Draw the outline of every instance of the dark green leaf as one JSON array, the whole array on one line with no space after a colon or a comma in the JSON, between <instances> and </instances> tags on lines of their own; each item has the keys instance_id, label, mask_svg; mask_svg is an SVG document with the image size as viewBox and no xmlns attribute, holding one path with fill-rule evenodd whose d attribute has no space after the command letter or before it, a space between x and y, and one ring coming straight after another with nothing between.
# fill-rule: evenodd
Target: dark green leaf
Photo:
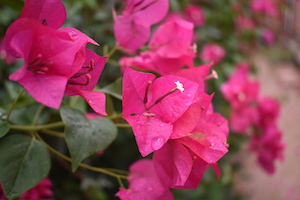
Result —
<instances>
[{"instance_id":1,"label":"dark green leaf","mask_svg":"<svg viewBox=\"0 0 300 200\"><path fill-rule=\"evenodd\" d=\"M122 77L119 78L114 82L99 90L102 92L106 94L109 94L121 100L122 100Z\"/></svg>"},{"instance_id":2,"label":"dark green leaf","mask_svg":"<svg viewBox=\"0 0 300 200\"><path fill-rule=\"evenodd\" d=\"M10 129L10 124L8 122L4 121L0 121L0 138L6 135Z\"/></svg>"},{"instance_id":3,"label":"dark green leaf","mask_svg":"<svg viewBox=\"0 0 300 200\"><path fill-rule=\"evenodd\" d=\"M111 120L103 118L89 120L85 118L84 114L77 110L69 107L65 107L61 109L61 116L65 124L65 138L71 155L72 161L72 170L75 171L82 160L91 155L97 152L104 150L116 137L117 133L117 129L115 125Z\"/></svg>"},{"instance_id":4,"label":"dark green leaf","mask_svg":"<svg viewBox=\"0 0 300 200\"><path fill-rule=\"evenodd\" d=\"M50 169L50 157L46 147L40 142L34 138L22 135L12 135L0 140L0 180L5 194L8 200L14 199L23 193L36 185L46 177Z\"/></svg>"}]
</instances>

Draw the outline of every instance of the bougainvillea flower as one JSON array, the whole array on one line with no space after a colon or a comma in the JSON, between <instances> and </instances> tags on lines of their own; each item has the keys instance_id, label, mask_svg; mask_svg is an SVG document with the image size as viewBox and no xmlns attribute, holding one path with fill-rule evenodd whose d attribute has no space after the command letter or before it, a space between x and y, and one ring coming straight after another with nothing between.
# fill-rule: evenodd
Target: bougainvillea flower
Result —
<instances>
[{"instance_id":1,"label":"bougainvillea flower","mask_svg":"<svg viewBox=\"0 0 300 200\"><path fill-rule=\"evenodd\" d=\"M203 11L201 7L200 6L192 5L187 5L184 11L184 18L189 21L193 23L194 25L198 27L203 25L205 22L205 16Z\"/></svg>"},{"instance_id":2,"label":"bougainvillea flower","mask_svg":"<svg viewBox=\"0 0 300 200\"><path fill-rule=\"evenodd\" d=\"M50 27L45 26L34 20L26 18L16 20L11 29L16 29L19 25L24 27L26 23L30 28L18 32L12 31L16 34L12 38L9 46L24 59L24 64L21 69L9 76L10 80L14 80L19 82L37 101L45 105L53 108L57 108L59 107L63 97L68 79L81 69L82 65L85 60L85 46L86 42L82 42L80 34L78 38L71 37L68 32L58 31Z\"/></svg>"},{"instance_id":3,"label":"bougainvillea flower","mask_svg":"<svg viewBox=\"0 0 300 200\"><path fill-rule=\"evenodd\" d=\"M200 65L200 66L184 69L182 69L176 72L174 75L183 77L195 82L198 84L199 84L199 88L204 91L205 87L205 83L204 83L207 78L212 66L213 66L213 63L209 63L211 64ZM217 78L217 76L214 76L214 78Z\"/></svg>"},{"instance_id":4,"label":"bougainvillea flower","mask_svg":"<svg viewBox=\"0 0 300 200\"><path fill-rule=\"evenodd\" d=\"M147 51L145 52L141 52L139 56L131 57L123 57L120 61L121 66L123 70L128 67L135 69L138 69L146 71L150 71L155 72L161 75L168 75L176 73L178 71L185 66L192 67L193 67L194 63L193 60L195 56L195 53L191 50L185 54L177 58L167 58L159 56L156 52Z\"/></svg>"},{"instance_id":5,"label":"bougainvillea flower","mask_svg":"<svg viewBox=\"0 0 300 200\"><path fill-rule=\"evenodd\" d=\"M63 24L66 18L66 10L62 1L60 0L26 0L22 11L19 18L29 18L34 19L43 24L44 25L57 29L61 27Z\"/></svg>"},{"instance_id":6,"label":"bougainvillea flower","mask_svg":"<svg viewBox=\"0 0 300 200\"><path fill-rule=\"evenodd\" d=\"M224 48L219 45L215 44L206 44L203 48L201 53L200 54L200 58L202 61L209 62L214 62L216 64L220 62L225 56L226 52L225 52Z\"/></svg>"},{"instance_id":7,"label":"bougainvillea flower","mask_svg":"<svg viewBox=\"0 0 300 200\"><path fill-rule=\"evenodd\" d=\"M223 84L222 83L221 89L222 93L226 99L230 102L231 106L235 109L247 106L253 102L256 102L258 98L259 87L259 83L255 81L250 80L249 75L249 66L243 63L238 65L236 69L230 76L228 80L228 81Z\"/></svg>"},{"instance_id":8,"label":"bougainvillea flower","mask_svg":"<svg viewBox=\"0 0 300 200\"><path fill-rule=\"evenodd\" d=\"M52 189L51 191L52 184L50 179L48 178L47 178L43 180L37 185L31 189L27 191L20 196L20 199L25 200L54 200L54 195Z\"/></svg>"},{"instance_id":9,"label":"bougainvillea flower","mask_svg":"<svg viewBox=\"0 0 300 200\"><path fill-rule=\"evenodd\" d=\"M233 109L230 115L230 126L233 131L237 133L247 134L249 133L249 129L254 125L257 120L258 122L259 114L257 108L249 105L250 106L246 106L240 109Z\"/></svg>"},{"instance_id":10,"label":"bougainvillea flower","mask_svg":"<svg viewBox=\"0 0 300 200\"><path fill-rule=\"evenodd\" d=\"M160 149L154 152L153 160L156 172L164 184L171 188L190 189L195 189L199 184L206 169L210 165L214 168L218 177L219 177L220 173L216 163L227 151L227 147L226 138L228 134L228 124L226 129L221 129L221 122L227 121L224 126L225 127L228 121L223 118L220 122L217 120L218 116L214 116L217 117L213 121L217 122L217 125L207 122L200 121L197 128L193 131L188 136L177 139L171 139Z\"/></svg>"},{"instance_id":11,"label":"bougainvillea flower","mask_svg":"<svg viewBox=\"0 0 300 200\"><path fill-rule=\"evenodd\" d=\"M7 52L4 47L4 43L1 39L0 42L0 59L2 59L6 64L10 64L14 62L16 59L14 57L7 53Z\"/></svg>"},{"instance_id":12,"label":"bougainvillea flower","mask_svg":"<svg viewBox=\"0 0 300 200\"><path fill-rule=\"evenodd\" d=\"M235 22L235 26L237 31L242 31L246 30L250 31L255 29L255 25L253 19L246 16L238 16L237 18L236 16Z\"/></svg>"},{"instance_id":13,"label":"bougainvillea flower","mask_svg":"<svg viewBox=\"0 0 300 200\"><path fill-rule=\"evenodd\" d=\"M124 73L123 82L123 109L122 113L124 117L132 127L140 151L143 157L152 152L161 148L167 141L170 137L173 131L173 124L184 115L189 116L190 112L195 114L196 119L201 116L201 106L193 107L196 104L203 100L204 98L198 90L198 85L195 83L181 77L173 76L165 76L155 79L155 75L135 71L129 68L127 68ZM193 125L187 124L181 128L181 132L188 134L193 129L196 124ZM194 112L196 108L199 112ZM185 132L182 130L182 129L186 128ZM191 107L195 109L188 109ZM176 133L177 136L180 133Z\"/></svg>"},{"instance_id":14,"label":"bougainvillea flower","mask_svg":"<svg viewBox=\"0 0 300 200\"><path fill-rule=\"evenodd\" d=\"M279 9L276 4L276 3L270 0L253 0L250 4L250 6L254 13L255 12L260 13L271 16L275 18L278 18L279 16Z\"/></svg>"},{"instance_id":15,"label":"bougainvillea flower","mask_svg":"<svg viewBox=\"0 0 300 200\"><path fill-rule=\"evenodd\" d=\"M284 144L281 140L281 133L278 129L276 125L277 124L272 123L262 129L261 133L258 133L252 136L249 147L250 147L250 151L258 153L257 154L257 161L264 170L272 175L275 171L275 160L280 159L278 160L283 160L283 150L285 145Z\"/></svg>"},{"instance_id":16,"label":"bougainvillea flower","mask_svg":"<svg viewBox=\"0 0 300 200\"><path fill-rule=\"evenodd\" d=\"M95 112L99 114L106 115L105 106L105 96L102 92L98 91L91 91L97 84L104 67L106 61L106 57L101 57L92 51L86 48L86 59L81 69L68 80L65 93L67 96L79 95L85 99L88 104L92 107Z\"/></svg>"},{"instance_id":17,"label":"bougainvillea flower","mask_svg":"<svg viewBox=\"0 0 300 200\"><path fill-rule=\"evenodd\" d=\"M149 25L144 23L138 18L134 18L134 16L129 15L127 16L118 16L115 18L114 27L114 31L115 37L118 43L118 45L130 50L134 51L138 49L146 43L150 35L150 27Z\"/></svg>"},{"instance_id":18,"label":"bougainvillea flower","mask_svg":"<svg viewBox=\"0 0 300 200\"><path fill-rule=\"evenodd\" d=\"M159 26L153 35L149 43L150 49L155 52L160 56L166 58L175 58L180 57L188 51L192 45L193 29L193 24L187 21L183 20L179 18L174 19L170 20Z\"/></svg>"},{"instance_id":19,"label":"bougainvillea flower","mask_svg":"<svg viewBox=\"0 0 300 200\"><path fill-rule=\"evenodd\" d=\"M146 159L142 159L132 164L130 168L129 179L128 177L129 183L129 189L119 188L119 192L115 194L122 200L135 200L139 199L146 200L173 200L174 198L169 188L164 185L157 176L154 168L152 160Z\"/></svg>"},{"instance_id":20,"label":"bougainvillea flower","mask_svg":"<svg viewBox=\"0 0 300 200\"><path fill-rule=\"evenodd\" d=\"M114 13L114 34L118 44L126 49L134 51L138 49L147 42L150 35L150 26L162 20L167 13L169 7L168 0L129 0L127 5L125 9L122 13L122 15L118 16Z\"/></svg>"},{"instance_id":21,"label":"bougainvillea flower","mask_svg":"<svg viewBox=\"0 0 300 200\"><path fill-rule=\"evenodd\" d=\"M273 44L275 41L275 37L274 33L270 30L268 29L264 29L262 32L261 36L263 40L266 44Z\"/></svg>"}]
</instances>

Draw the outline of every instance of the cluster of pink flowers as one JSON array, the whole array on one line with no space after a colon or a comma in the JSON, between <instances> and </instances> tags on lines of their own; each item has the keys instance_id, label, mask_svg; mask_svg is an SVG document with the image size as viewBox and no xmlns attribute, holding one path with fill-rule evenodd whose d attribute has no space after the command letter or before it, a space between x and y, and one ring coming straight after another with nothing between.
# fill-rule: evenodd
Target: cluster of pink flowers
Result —
<instances>
[{"instance_id":1,"label":"cluster of pink flowers","mask_svg":"<svg viewBox=\"0 0 300 200\"><path fill-rule=\"evenodd\" d=\"M213 113L213 108L211 101L213 95L209 95L204 92L203 84L198 84L193 77L196 73L182 73L180 75L165 75L158 78L153 74L140 72L127 68L124 73L123 80L123 117L132 127L139 150L142 156L146 156L153 152L153 164L157 178L150 187L156 187L157 184L166 188L175 188L179 189L196 188L200 182L204 172L208 166L212 166L219 177L220 173L216 163L228 150L227 138L228 134L228 129L227 120L217 113ZM118 195L124 199L132 199L132 197L139 194L146 195L147 191L142 191L136 188L131 185L129 190L122 189ZM134 170L132 170L132 177L136 176ZM205 66L198 69L206 70ZM147 178L146 175L143 180Z\"/></svg>"},{"instance_id":2,"label":"cluster of pink flowers","mask_svg":"<svg viewBox=\"0 0 300 200\"><path fill-rule=\"evenodd\" d=\"M98 45L96 42L75 28L60 28L64 22L66 17L66 13L65 8L61 0L26 0L22 13L16 21L10 25L6 32L4 40L4 45L6 53L17 58L21 58L25 61L23 67L9 76L10 80L18 81L37 101L49 107L56 109L60 107L64 94L69 96L78 95L84 98L87 102L97 113L105 115L105 95L99 91L91 91L97 83L105 64L106 58L98 55L85 47L87 43Z\"/></svg>"},{"instance_id":3,"label":"cluster of pink flowers","mask_svg":"<svg viewBox=\"0 0 300 200\"><path fill-rule=\"evenodd\" d=\"M261 97L259 94L259 83L255 81L251 81L249 78L249 71L250 69L248 65L243 63L238 65L235 72L231 74L228 81L222 85L221 90L224 96L229 101L232 110L230 120L231 129L238 133L250 135L250 151L257 153L257 158L258 162L267 172L271 174L275 172L275 159L283 159L283 153L284 145L281 139L281 133L276 124L276 121L279 116L279 104L273 99L266 97Z\"/></svg>"},{"instance_id":4,"label":"cluster of pink flowers","mask_svg":"<svg viewBox=\"0 0 300 200\"><path fill-rule=\"evenodd\" d=\"M278 21L280 17L280 6L279 2L274 1L270 0L250 0L246 8L241 5L242 4L236 3L233 4L233 9L237 12L237 16L235 20L235 25L237 33L242 39L245 33L245 37L252 42L249 43L253 47L255 42L262 41L266 44L272 44L276 41L276 36L275 31L279 29ZM240 43L242 50L246 51L252 49L254 48L246 48L249 44L245 43ZM251 41L251 39L255 36L259 36L259 41ZM252 34L251 38L248 34ZM251 12L248 11L250 7Z\"/></svg>"},{"instance_id":5,"label":"cluster of pink flowers","mask_svg":"<svg viewBox=\"0 0 300 200\"><path fill-rule=\"evenodd\" d=\"M148 44L150 50L141 52L140 55L133 57L125 57L121 58L120 63L123 69L128 67L142 70L147 71L152 71L157 73L161 75L174 74L184 66L193 67L194 64L193 59L195 58L195 54L194 49L192 45L193 29L193 24L187 21L183 20L179 18L172 18L161 25L157 28Z\"/></svg>"},{"instance_id":6,"label":"cluster of pink flowers","mask_svg":"<svg viewBox=\"0 0 300 200\"><path fill-rule=\"evenodd\" d=\"M228 134L228 127L227 120L217 113L213 113L213 107L211 102L213 95L209 95L204 92L206 79L216 78L216 73L209 74L212 64L194 67L194 59L196 55L196 49L193 43L193 32L194 24L181 18L177 15L173 15L165 20L154 32L148 44L149 50L141 52L138 56L121 58L120 63L124 72L122 90L123 117L131 126L140 152L143 157L153 153L153 160L144 160L136 162L131 166L129 178L130 185L128 190L121 188L116 195L123 200L130 199L174 199L169 190L173 188L178 189L197 188L206 169L211 165L219 177L220 173L217 162L228 150L227 138ZM162 76L158 77L151 73L140 72L135 70L150 71ZM139 168L148 169L147 173ZM123 41L118 41L119 46ZM131 4L129 0L127 7Z\"/></svg>"}]
</instances>

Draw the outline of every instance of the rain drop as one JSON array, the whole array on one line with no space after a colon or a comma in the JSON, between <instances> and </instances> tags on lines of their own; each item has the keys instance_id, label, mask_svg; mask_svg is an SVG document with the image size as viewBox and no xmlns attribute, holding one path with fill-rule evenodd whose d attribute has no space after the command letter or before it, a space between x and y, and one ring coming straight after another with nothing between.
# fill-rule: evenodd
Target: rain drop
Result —
<instances>
[{"instance_id":1,"label":"rain drop","mask_svg":"<svg viewBox=\"0 0 300 200\"><path fill-rule=\"evenodd\" d=\"M165 138L163 137L158 136L158 137L153 138L151 142L151 145L154 150L157 150L161 148L165 143Z\"/></svg>"}]
</instances>

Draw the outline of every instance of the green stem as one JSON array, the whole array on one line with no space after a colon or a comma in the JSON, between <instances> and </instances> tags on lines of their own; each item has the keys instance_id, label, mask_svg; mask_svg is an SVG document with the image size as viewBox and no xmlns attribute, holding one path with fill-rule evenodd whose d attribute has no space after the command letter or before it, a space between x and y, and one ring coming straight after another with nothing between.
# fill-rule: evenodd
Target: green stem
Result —
<instances>
[{"instance_id":1,"label":"green stem","mask_svg":"<svg viewBox=\"0 0 300 200\"><path fill-rule=\"evenodd\" d=\"M121 119L123 115L121 114L123 113L120 113L116 114L110 115L106 117L105 118L113 120L114 119Z\"/></svg>"},{"instance_id":2,"label":"green stem","mask_svg":"<svg viewBox=\"0 0 300 200\"><path fill-rule=\"evenodd\" d=\"M8 121L13 109L14 109L15 106L18 100L22 95L24 93L25 89L23 88L20 92L18 96L16 98L11 106L11 107L7 115L6 121Z\"/></svg>"},{"instance_id":3,"label":"green stem","mask_svg":"<svg viewBox=\"0 0 300 200\"><path fill-rule=\"evenodd\" d=\"M31 125L34 126L36 123L42 111L45 106L41 104L40 105L37 111L36 112Z\"/></svg>"},{"instance_id":4,"label":"green stem","mask_svg":"<svg viewBox=\"0 0 300 200\"><path fill-rule=\"evenodd\" d=\"M70 107L74 108L76 104L80 97L81 96L76 96L72 102L71 101Z\"/></svg>"},{"instance_id":5,"label":"green stem","mask_svg":"<svg viewBox=\"0 0 300 200\"><path fill-rule=\"evenodd\" d=\"M124 128L130 128L132 127L128 124L123 124L117 123L115 124L117 127Z\"/></svg>"},{"instance_id":6,"label":"green stem","mask_svg":"<svg viewBox=\"0 0 300 200\"><path fill-rule=\"evenodd\" d=\"M56 131L46 129L42 129L41 132L42 132L49 135L61 138L64 138L65 137L64 133Z\"/></svg>"},{"instance_id":7,"label":"green stem","mask_svg":"<svg viewBox=\"0 0 300 200\"><path fill-rule=\"evenodd\" d=\"M80 163L79 166L90 170L106 174L116 178L119 180L120 179L127 179L127 176L121 175L119 175L115 173L109 171L105 169L96 167L90 166L86 164ZM42 143L44 143L49 150L56 155L69 162L72 162L72 160L71 158L64 155L56 150L44 141L36 131L34 134ZM124 184L120 184L121 186Z\"/></svg>"},{"instance_id":8,"label":"green stem","mask_svg":"<svg viewBox=\"0 0 300 200\"><path fill-rule=\"evenodd\" d=\"M24 125L26 126L18 125L11 125L10 128L14 130L23 131L39 131L44 129L48 129L64 127L64 123L61 121L59 122L57 122L49 124L37 126L33 126L29 125L29 126Z\"/></svg>"}]
</instances>

